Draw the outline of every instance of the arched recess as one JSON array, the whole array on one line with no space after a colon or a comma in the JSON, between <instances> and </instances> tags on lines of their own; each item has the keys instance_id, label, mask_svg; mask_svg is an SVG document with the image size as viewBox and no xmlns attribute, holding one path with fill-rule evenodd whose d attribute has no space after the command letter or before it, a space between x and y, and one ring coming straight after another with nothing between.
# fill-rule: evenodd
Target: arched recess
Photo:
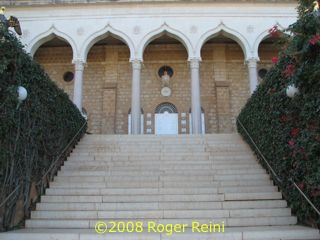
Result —
<instances>
[{"instance_id":1,"label":"arched recess","mask_svg":"<svg viewBox=\"0 0 320 240\"><path fill-rule=\"evenodd\" d=\"M89 52L93 45L100 41L101 40L107 38L108 36L112 36L112 37L121 41L127 45L130 51L130 59L132 59L135 51L134 50L134 45L131 39L124 33L115 29L109 25L107 25L102 29L90 35L85 41L81 48L80 53L80 58L85 59L87 59L88 52Z\"/></svg>"},{"instance_id":2,"label":"arched recess","mask_svg":"<svg viewBox=\"0 0 320 240\"><path fill-rule=\"evenodd\" d=\"M271 29L267 29L265 30L261 33L259 35L256 39L254 43L252 51L254 55L258 60L260 56L259 55L259 47L262 42L267 39L270 38L270 34L269 30ZM274 25L277 26L280 31L284 30L285 28L279 24L278 23Z\"/></svg>"},{"instance_id":3,"label":"arched recess","mask_svg":"<svg viewBox=\"0 0 320 240\"><path fill-rule=\"evenodd\" d=\"M63 32L58 30L54 25L51 28L44 32L38 35L31 40L27 46L27 51L32 55L30 56L34 56L35 53L40 46L56 37L60 38L67 42L71 47L73 52L73 59L75 59L78 54L77 49L77 47L74 41L70 36Z\"/></svg>"},{"instance_id":4,"label":"arched recess","mask_svg":"<svg viewBox=\"0 0 320 240\"><path fill-rule=\"evenodd\" d=\"M255 42L254 46L254 50L257 55L259 60L258 66L258 82L262 82L264 79L264 77L274 63L272 63L272 58L277 57L278 57L279 53L280 50L281 52L281 46L276 44L277 39L271 36L269 30L270 29L263 31L258 37ZM284 30L284 29L281 25L277 24L274 26L277 26L280 31Z\"/></svg>"},{"instance_id":5,"label":"arched recess","mask_svg":"<svg viewBox=\"0 0 320 240\"><path fill-rule=\"evenodd\" d=\"M233 29L229 28L222 23L219 26L204 33L200 38L198 42L195 50L195 54L197 58L201 58L201 50L204 44L210 39L214 38L220 34L237 42L242 49L245 57L245 59L247 59L251 57L250 55L251 51L250 46L246 38L240 33Z\"/></svg>"},{"instance_id":6,"label":"arched recess","mask_svg":"<svg viewBox=\"0 0 320 240\"><path fill-rule=\"evenodd\" d=\"M143 60L143 54L145 49L149 44L150 43L156 39L164 35L166 35L178 41L186 48L189 58L190 58L192 51L193 53L193 48L190 41L189 40L183 33L171 27L165 23L158 28L148 33L142 40L139 45L135 54L136 54L137 59Z\"/></svg>"}]
</instances>

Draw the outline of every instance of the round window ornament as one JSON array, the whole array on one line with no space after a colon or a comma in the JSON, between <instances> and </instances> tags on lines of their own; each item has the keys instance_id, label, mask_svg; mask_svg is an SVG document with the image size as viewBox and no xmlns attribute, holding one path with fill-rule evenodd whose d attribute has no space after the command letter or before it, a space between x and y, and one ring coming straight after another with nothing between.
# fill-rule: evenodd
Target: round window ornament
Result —
<instances>
[{"instance_id":1,"label":"round window ornament","mask_svg":"<svg viewBox=\"0 0 320 240\"><path fill-rule=\"evenodd\" d=\"M258 71L258 75L261 79L265 79L264 78L266 75L268 71L267 69L263 68Z\"/></svg>"},{"instance_id":2,"label":"round window ornament","mask_svg":"<svg viewBox=\"0 0 320 240\"><path fill-rule=\"evenodd\" d=\"M293 84L289 85L286 89L286 95L290 98L296 97L294 96L298 94L299 94L299 89Z\"/></svg>"},{"instance_id":3,"label":"round window ornament","mask_svg":"<svg viewBox=\"0 0 320 240\"><path fill-rule=\"evenodd\" d=\"M171 96L172 91L171 90L169 87L163 87L161 90L161 95L165 97L167 97Z\"/></svg>"},{"instance_id":4,"label":"round window ornament","mask_svg":"<svg viewBox=\"0 0 320 240\"><path fill-rule=\"evenodd\" d=\"M71 82L74 78L74 73L70 71L68 71L64 73L63 76L63 80L66 82Z\"/></svg>"}]
</instances>

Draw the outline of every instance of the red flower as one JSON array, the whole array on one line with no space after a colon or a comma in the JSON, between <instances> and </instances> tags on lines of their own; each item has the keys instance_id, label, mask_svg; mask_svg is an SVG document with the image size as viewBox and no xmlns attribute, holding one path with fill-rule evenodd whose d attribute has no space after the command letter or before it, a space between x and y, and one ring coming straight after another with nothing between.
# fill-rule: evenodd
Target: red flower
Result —
<instances>
[{"instance_id":1,"label":"red flower","mask_svg":"<svg viewBox=\"0 0 320 240\"><path fill-rule=\"evenodd\" d=\"M320 35L316 35L312 36L312 37L309 41L310 44L313 45L317 44L320 40Z\"/></svg>"},{"instance_id":2,"label":"red flower","mask_svg":"<svg viewBox=\"0 0 320 240\"><path fill-rule=\"evenodd\" d=\"M291 132L291 136L294 137L296 137L299 133L299 128L293 128Z\"/></svg>"},{"instance_id":3,"label":"red flower","mask_svg":"<svg viewBox=\"0 0 320 240\"><path fill-rule=\"evenodd\" d=\"M288 143L289 146L292 147L295 145L294 139L290 139Z\"/></svg>"},{"instance_id":4,"label":"red flower","mask_svg":"<svg viewBox=\"0 0 320 240\"><path fill-rule=\"evenodd\" d=\"M269 30L269 34L272 35L270 36L276 38L280 36L280 32L278 28L278 26L274 26Z\"/></svg>"},{"instance_id":5,"label":"red flower","mask_svg":"<svg viewBox=\"0 0 320 240\"><path fill-rule=\"evenodd\" d=\"M290 65L287 65L286 69L281 73L283 73L285 77L291 77L293 74L295 70L295 66L292 64L288 64Z\"/></svg>"},{"instance_id":6,"label":"red flower","mask_svg":"<svg viewBox=\"0 0 320 240\"><path fill-rule=\"evenodd\" d=\"M279 59L277 58L279 57L274 56L274 58L273 56L271 60L273 64L277 64Z\"/></svg>"}]
</instances>

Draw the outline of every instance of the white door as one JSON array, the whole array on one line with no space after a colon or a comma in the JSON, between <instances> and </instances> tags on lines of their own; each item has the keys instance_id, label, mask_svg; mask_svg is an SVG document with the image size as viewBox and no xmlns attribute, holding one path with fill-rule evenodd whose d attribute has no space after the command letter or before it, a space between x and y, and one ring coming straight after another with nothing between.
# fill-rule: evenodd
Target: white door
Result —
<instances>
[{"instance_id":1,"label":"white door","mask_svg":"<svg viewBox=\"0 0 320 240\"><path fill-rule=\"evenodd\" d=\"M156 113L155 116L155 134L159 135L164 134L178 134L178 114L176 113L170 113L166 111L163 113Z\"/></svg>"}]
</instances>

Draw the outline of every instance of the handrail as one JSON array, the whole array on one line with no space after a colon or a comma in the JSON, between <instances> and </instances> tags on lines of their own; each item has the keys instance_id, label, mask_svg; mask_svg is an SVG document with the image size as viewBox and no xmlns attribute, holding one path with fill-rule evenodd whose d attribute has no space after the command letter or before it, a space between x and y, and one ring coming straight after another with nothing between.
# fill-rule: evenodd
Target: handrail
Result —
<instances>
[{"instance_id":1,"label":"handrail","mask_svg":"<svg viewBox=\"0 0 320 240\"><path fill-rule=\"evenodd\" d=\"M75 139L84 128L87 124L87 121L84 122L84 123L74 136L65 147L60 153L57 157L56 159L50 166L46 172L41 178L37 184L35 185L40 185L43 179L50 173L52 169L60 159L62 155L63 155L73 142Z\"/></svg>"},{"instance_id":2,"label":"handrail","mask_svg":"<svg viewBox=\"0 0 320 240\"><path fill-rule=\"evenodd\" d=\"M46 178L49 173L50 173L52 169L60 159L61 157L66 151L83 130L86 125L87 125L87 121L85 121L83 125L81 127L77 132L60 153L57 157L56 159L50 166L46 172L41 178L39 182L36 184L37 186L40 185L44 178ZM21 186L20 187L20 183L5 199L1 202L0 207L2 207L10 198Z\"/></svg>"},{"instance_id":3,"label":"handrail","mask_svg":"<svg viewBox=\"0 0 320 240\"><path fill-rule=\"evenodd\" d=\"M279 183L281 183L283 182L276 173L271 166L252 138L247 130L243 125L239 119L238 117L236 120L245 132L249 138L252 143L255 147L258 152L267 165L269 169L272 173ZM289 181L293 183L293 185L315 211L320 217L320 212L316 207L311 201L303 192L297 185L293 180L294 179L290 178Z\"/></svg>"}]
</instances>

